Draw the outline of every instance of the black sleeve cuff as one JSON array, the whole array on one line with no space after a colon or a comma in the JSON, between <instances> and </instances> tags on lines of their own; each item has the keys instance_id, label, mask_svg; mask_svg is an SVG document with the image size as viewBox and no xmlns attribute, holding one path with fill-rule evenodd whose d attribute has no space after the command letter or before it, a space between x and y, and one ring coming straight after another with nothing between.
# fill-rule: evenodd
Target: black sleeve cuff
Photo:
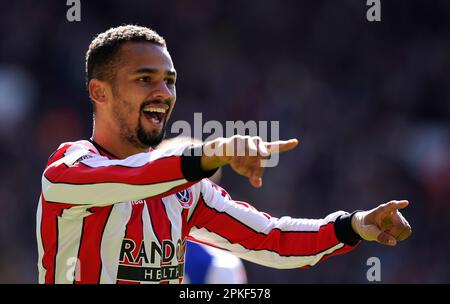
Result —
<instances>
[{"instance_id":1,"label":"black sleeve cuff","mask_svg":"<svg viewBox=\"0 0 450 304\"><path fill-rule=\"evenodd\" d=\"M335 230L335 234L337 238L339 241L348 245L353 246L357 244L362 239L353 229L351 224L351 220L353 216L357 211L354 212L350 214L347 214L343 215L337 218L334 225Z\"/></svg>"},{"instance_id":2,"label":"black sleeve cuff","mask_svg":"<svg viewBox=\"0 0 450 304\"><path fill-rule=\"evenodd\" d=\"M198 181L204 178L208 178L215 174L218 168L208 171L203 171L201 167L201 158L203 146L198 146L196 147L190 147L186 149L181 157L181 169L184 176L188 181Z\"/></svg>"}]
</instances>

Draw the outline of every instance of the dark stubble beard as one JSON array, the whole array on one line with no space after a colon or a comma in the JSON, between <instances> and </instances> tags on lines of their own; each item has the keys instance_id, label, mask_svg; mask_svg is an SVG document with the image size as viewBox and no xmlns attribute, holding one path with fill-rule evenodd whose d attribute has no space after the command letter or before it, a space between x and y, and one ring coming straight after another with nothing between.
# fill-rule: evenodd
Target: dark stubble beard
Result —
<instances>
[{"instance_id":1,"label":"dark stubble beard","mask_svg":"<svg viewBox=\"0 0 450 304\"><path fill-rule=\"evenodd\" d=\"M135 132L140 143L147 148L151 147L155 147L159 145L161 143L165 136L166 130L166 122L165 120L161 131L159 132L146 132L143 127L141 123L141 117L142 113L140 113L139 117L139 121L137 126Z\"/></svg>"},{"instance_id":2,"label":"dark stubble beard","mask_svg":"<svg viewBox=\"0 0 450 304\"><path fill-rule=\"evenodd\" d=\"M165 136L166 130L166 122L165 120L161 132L156 131L146 132L141 122L142 114L140 110L137 127L133 131L127 124L127 113L131 113L132 109L129 103L121 99L116 97L116 104L113 109L113 114L120 127L120 132L121 136L125 138L129 143L138 148L143 149L147 149L151 147L155 147L161 143Z\"/></svg>"}]
</instances>

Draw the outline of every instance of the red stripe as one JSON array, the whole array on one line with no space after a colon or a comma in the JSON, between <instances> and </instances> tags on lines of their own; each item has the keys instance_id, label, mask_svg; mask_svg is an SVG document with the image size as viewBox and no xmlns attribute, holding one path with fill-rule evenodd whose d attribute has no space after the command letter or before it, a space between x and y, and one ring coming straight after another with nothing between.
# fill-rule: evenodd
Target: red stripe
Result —
<instances>
[{"instance_id":1,"label":"red stripe","mask_svg":"<svg viewBox=\"0 0 450 304\"><path fill-rule=\"evenodd\" d=\"M172 240L171 233L171 223L167 215L163 201L160 199L147 199L146 202L147 206L153 226L153 229L161 245L163 240Z\"/></svg>"},{"instance_id":2,"label":"red stripe","mask_svg":"<svg viewBox=\"0 0 450 304\"><path fill-rule=\"evenodd\" d=\"M62 158L67 150L69 147L70 149L71 144L66 144L60 148L53 153L49 158L47 163L47 167L48 166L52 163Z\"/></svg>"},{"instance_id":3,"label":"red stripe","mask_svg":"<svg viewBox=\"0 0 450 304\"><path fill-rule=\"evenodd\" d=\"M216 191L219 191L222 196L223 197L227 198L231 200L231 196L228 194L226 190L209 180L207 180Z\"/></svg>"},{"instance_id":4,"label":"red stripe","mask_svg":"<svg viewBox=\"0 0 450 304\"><path fill-rule=\"evenodd\" d=\"M143 229L142 214L144 206L143 200L142 203L138 204L132 203L132 212L129 220L126 227L126 234L124 238L135 241L136 247L132 253L133 257L135 261L139 253L140 247L143 246ZM142 265L142 258L136 263L131 263L125 255L124 261L120 264L131 265ZM136 282L121 280L117 280L117 284L140 284L140 282Z\"/></svg>"},{"instance_id":5,"label":"red stripe","mask_svg":"<svg viewBox=\"0 0 450 304\"><path fill-rule=\"evenodd\" d=\"M80 272L80 281L74 282L78 284L99 284L102 266L101 255L101 242L106 224L113 206L107 206L105 207L95 207L88 209L92 214L84 218L84 222L78 258L80 262L79 266Z\"/></svg>"},{"instance_id":6,"label":"red stripe","mask_svg":"<svg viewBox=\"0 0 450 304\"><path fill-rule=\"evenodd\" d=\"M152 223L152 226L156 236L161 246L162 251L164 252L163 243L164 240L172 240L171 229L171 224L170 220L167 215L163 201L160 199L147 199L146 202ZM161 281L160 284L168 284L168 281ZM161 265L171 265L171 263L164 263L163 264L161 260Z\"/></svg>"},{"instance_id":7,"label":"red stripe","mask_svg":"<svg viewBox=\"0 0 450 304\"><path fill-rule=\"evenodd\" d=\"M181 233L182 240L186 239L188 236L190 228L188 224L188 220L187 220L189 212L189 209L183 209L182 214L182 235Z\"/></svg>"},{"instance_id":8,"label":"red stripe","mask_svg":"<svg viewBox=\"0 0 450 304\"><path fill-rule=\"evenodd\" d=\"M273 229L268 235L256 232L242 223L225 213L221 213L207 206L201 196L196 210L189 225L203 227L220 235L233 243L238 243L251 250L267 250L274 251L283 256L308 255L314 255L339 244L334 232L334 226L333 222L321 227L318 232L283 232L277 229Z\"/></svg>"},{"instance_id":9,"label":"red stripe","mask_svg":"<svg viewBox=\"0 0 450 304\"><path fill-rule=\"evenodd\" d=\"M184 178L180 164L181 158L177 156L173 156L150 162L141 167L126 167L115 165L92 168L82 163L78 163L70 167L63 164L53 167L47 169L45 173L46 178L55 183L82 184L107 183L120 183L138 185L155 184Z\"/></svg>"},{"instance_id":10,"label":"red stripe","mask_svg":"<svg viewBox=\"0 0 450 304\"><path fill-rule=\"evenodd\" d=\"M44 253L43 255L42 262L43 267L46 269L45 282L47 284L55 284L55 261L57 253L58 245L58 217L62 215L63 210L71 208L73 205L58 203L47 203L41 194L42 211L41 228L41 235Z\"/></svg>"},{"instance_id":11,"label":"red stripe","mask_svg":"<svg viewBox=\"0 0 450 304\"><path fill-rule=\"evenodd\" d=\"M181 216L182 216L182 235L181 233L182 246L181 250L183 254L181 258L178 262L180 264L184 264L185 260L186 248L186 243L188 236L190 228L188 224L188 220L189 209L183 209ZM179 283L181 284L183 280L183 276L179 278Z\"/></svg>"}]
</instances>

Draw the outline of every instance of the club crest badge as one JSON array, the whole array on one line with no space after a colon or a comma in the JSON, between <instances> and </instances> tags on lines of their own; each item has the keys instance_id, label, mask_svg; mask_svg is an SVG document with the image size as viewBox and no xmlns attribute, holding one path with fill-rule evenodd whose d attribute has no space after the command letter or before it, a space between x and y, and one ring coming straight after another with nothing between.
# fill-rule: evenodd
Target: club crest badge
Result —
<instances>
[{"instance_id":1,"label":"club crest badge","mask_svg":"<svg viewBox=\"0 0 450 304\"><path fill-rule=\"evenodd\" d=\"M180 204L183 208L188 208L192 205L193 201L193 197L192 193L190 189L186 189L181 191L176 194L176 197Z\"/></svg>"}]
</instances>

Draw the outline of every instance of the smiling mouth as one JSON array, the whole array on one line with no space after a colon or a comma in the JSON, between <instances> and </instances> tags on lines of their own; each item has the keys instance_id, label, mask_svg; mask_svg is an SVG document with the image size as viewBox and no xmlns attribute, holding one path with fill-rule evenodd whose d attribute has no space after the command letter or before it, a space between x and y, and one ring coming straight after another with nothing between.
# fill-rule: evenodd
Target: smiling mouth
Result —
<instances>
[{"instance_id":1,"label":"smiling mouth","mask_svg":"<svg viewBox=\"0 0 450 304\"><path fill-rule=\"evenodd\" d=\"M165 118L167 114L169 109L169 104L159 103L158 104L154 104L146 105L142 110L143 115L154 124L157 125L161 124Z\"/></svg>"}]
</instances>

